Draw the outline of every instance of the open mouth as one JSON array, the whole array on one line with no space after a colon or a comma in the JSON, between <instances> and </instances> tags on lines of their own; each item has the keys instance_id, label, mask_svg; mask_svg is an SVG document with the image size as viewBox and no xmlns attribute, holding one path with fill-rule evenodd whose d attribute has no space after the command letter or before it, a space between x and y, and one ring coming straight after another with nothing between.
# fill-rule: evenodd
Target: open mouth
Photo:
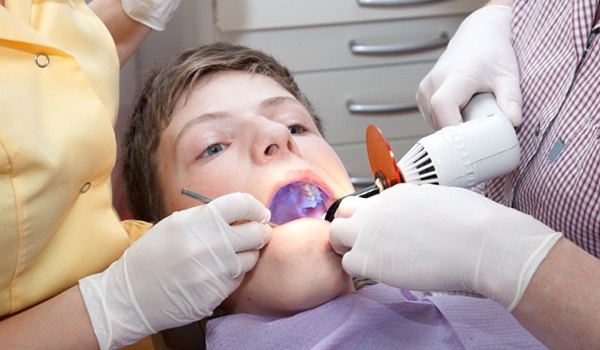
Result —
<instances>
[{"instance_id":1,"label":"open mouth","mask_svg":"<svg viewBox=\"0 0 600 350\"><path fill-rule=\"evenodd\" d=\"M322 218L327 210L328 203L331 203L331 196L319 187L309 182L299 181L288 184L277 191L270 204L269 208L271 212L271 222L278 224L283 224L296 219L309 217L312 218Z\"/></svg>"}]
</instances>

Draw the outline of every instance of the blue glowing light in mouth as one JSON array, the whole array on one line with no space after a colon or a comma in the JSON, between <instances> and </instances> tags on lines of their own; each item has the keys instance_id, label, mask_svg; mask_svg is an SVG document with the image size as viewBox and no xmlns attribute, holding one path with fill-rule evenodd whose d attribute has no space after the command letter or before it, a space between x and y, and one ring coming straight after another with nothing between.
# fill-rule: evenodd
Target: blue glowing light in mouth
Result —
<instances>
[{"instance_id":1,"label":"blue glowing light in mouth","mask_svg":"<svg viewBox=\"0 0 600 350\"><path fill-rule=\"evenodd\" d=\"M296 219L308 217L315 218L322 218L327 210L327 205L331 200L331 196L317 186L309 182L299 181L288 184L277 191L270 204L269 208L271 212L271 222L278 224L283 224Z\"/></svg>"}]
</instances>

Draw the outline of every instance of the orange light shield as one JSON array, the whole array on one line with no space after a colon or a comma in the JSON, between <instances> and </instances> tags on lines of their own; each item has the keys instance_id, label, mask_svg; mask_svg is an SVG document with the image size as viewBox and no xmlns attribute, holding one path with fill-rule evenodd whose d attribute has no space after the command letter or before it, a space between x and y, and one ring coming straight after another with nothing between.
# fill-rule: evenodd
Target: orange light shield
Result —
<instances>
[{"instance_id":1,"label":"orange light shield","mask_svg":"<svg viewBox=\"0 0 600 350\"><path fill-rule=\"evenodd\" d=\"M402 178L391 148L387 140L378 127L374 125L368 125L366 132L366 140L367 152L373 176L378 187L382 190L390 187L402 182Z\"/></svg>"}]
</instances>

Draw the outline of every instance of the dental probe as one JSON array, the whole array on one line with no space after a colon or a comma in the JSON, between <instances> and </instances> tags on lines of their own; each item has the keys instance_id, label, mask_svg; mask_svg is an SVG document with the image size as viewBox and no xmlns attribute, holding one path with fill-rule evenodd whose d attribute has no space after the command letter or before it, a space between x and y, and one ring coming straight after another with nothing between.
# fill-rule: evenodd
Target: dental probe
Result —
<instances>
[{"instance_id":1,"label":"dental probe","mask_svg":"<svg viewBox=\"0 0 600 350\"><path fill-rule=\"evenodd\" d=\"M213 199L210 198L202 195L191 190L186 188L182 188L181 193L182 194L206 204L210 203ZM275 227L278 225L270 221L266 223L271 227Z\"/></svg>"},{"instance_id":2,"label":"dental probe","mask_svg":"<svg viewBox=\"0 0 600 350\"><path fill-rule=\"evenodd\" d=\"M181 190L181 194L182 194L200 201L206 204L210 203L212 200L211 198L204 196L198 193L192 191L186 188L184 188Z\"/></svg>"}]
</instances>

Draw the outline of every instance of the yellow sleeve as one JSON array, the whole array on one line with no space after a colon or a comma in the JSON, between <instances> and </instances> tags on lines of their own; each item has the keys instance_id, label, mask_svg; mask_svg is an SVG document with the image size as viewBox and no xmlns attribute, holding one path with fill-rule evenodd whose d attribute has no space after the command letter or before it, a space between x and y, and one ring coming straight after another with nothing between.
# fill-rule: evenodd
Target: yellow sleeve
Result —
<instances>
[{"instance_id":1,"label":"yellow sleeve","mask_svg":"<svg viewBox=\"0 0 600 350\"><path fill-rule=\"evenodd\" d=\"M132 244L136 241L153 226L152 224L144 221L136 220L125 220L121 222L123 226L127 232L129 236L130 243Z\"/></svg>"},{"instance_id":2,"label":"yellow sleeve","mask_svg":"<svg viewBox=\"0 0 600 350\"><path fill-rule=\"evenodd\" d=\"M129 236L130 242L132 245L138 239L154 225L143 221L137 220L125 220L121 222L123 226L127 232ZM125 347L124 350L151 350L155 349L153 342L151 337L146 337L138 342L129 346Z\"/></svg>"}]
</instances>

